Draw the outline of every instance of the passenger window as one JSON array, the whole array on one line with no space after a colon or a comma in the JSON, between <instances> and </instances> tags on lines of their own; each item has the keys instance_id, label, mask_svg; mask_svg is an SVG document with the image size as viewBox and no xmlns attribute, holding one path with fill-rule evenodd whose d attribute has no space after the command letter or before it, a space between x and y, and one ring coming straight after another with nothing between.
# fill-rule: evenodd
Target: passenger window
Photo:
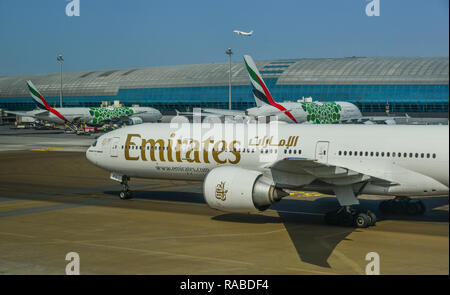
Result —
<instances>
[{"instance_id":1,"label":"passenger window","mask_svg":"<svg viewBox=\"0 0 450 295\"><path fill-rule=\"evenodd\" d=\"M352 151L349 151L349 156L352 156Z\"/></svg>"},{"instance_id":2,"label":"passenger window","mask_svg":"<svg viewBox=\"0 0 450 295\"><path fill-rule=\"evenodd\" d=\"M419 156L419 154L417 153L415 153L415 158L418 158Z\"/></svg>"},{"instance_id":3,"label":"passenger window","mask_svg":"<svg viewBox=\"0 0 450 295\"><path fill-rule=\"evenodd\" d=\"M347 151L344 151L344 156L348 155L347 154Z\"/></svg>"},{"instance_id":4,"label":"passenger window","mask_svg":"<svg viewBox=\"0 0 450 295\"><path fill-rule=\"evenodd\" d=\"M374 156L374 152L371 152L370 155L372 158Z\"/></svg>"},{"instance_id":5,"label":"passenger window","mask_svg":"<svg viewBox=\"0 0 450 295\"><path fill-rule=\"evenodd\" d=\"M427 158L430 158L430 154L428 152L427 154Z\"/></svg>"},{"instance_id":6,"label":"passenger window","mask_svg":"<svg viewBox=\"0 0 450 295\"><path fill-rule=\"evenodd\" d=\"M366 150L365 155L366 156L368 156L368 152Z\"/></svg>"},{"instance_id":7,"label":"passenger window","mask_svg":"<svg viewBox=\"0 0 450 295\"><path fill-rule=\"evenodd\" d=\"M432 156L433 158L434 160L436 158L436 154L434 152Z\"/></svg>"},{"instance_id":8,"label":"passenger window","mask_svg":"<svg viewBox=\"0 0 450 295\"><path fill-rule=\"evenodd\" d=\"M384 152L381 152L381 156L384 157Z\"/></svg>"},{"instance_id":9,"label":"passenger window","mask_svg":"<svg viewBox=\"0 0 450 295\"><path fill-rule=\"evenodd\" d=\"M376 157L380 156L379 155L379 152L376 152Z\"/></svg>"},{"instance_id":10,"label":"passenger window","mask_svg":"<svg viewBox=\"0 0 450 295\"><path fill-rule=\"evenodd\" d=\"M424 153L421 153L421 158L424 158Z\"/></svg>"}]
</instances>

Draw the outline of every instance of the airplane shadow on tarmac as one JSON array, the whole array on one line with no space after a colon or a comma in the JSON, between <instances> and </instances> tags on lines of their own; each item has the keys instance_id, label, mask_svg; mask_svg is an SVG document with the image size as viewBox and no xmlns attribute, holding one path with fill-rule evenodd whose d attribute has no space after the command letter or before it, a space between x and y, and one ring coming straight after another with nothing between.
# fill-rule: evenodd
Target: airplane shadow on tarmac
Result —
<instances>
[{"instance_id":1,"label":"airplane shadow on tarmac","mask_svg":"<svg viewBox=\"0 0 450 295\"><path fill-rule=\"evenodd\" d=\"M331 195L313 200L295 199L286 199L272 206L271 209L276 210L279 216L274 216L258 214L225 213L213 216L212 220L227 222L261 224L270 223L282 223L285 227L301 261L322 267L331 268L327 260L338 244L344 240L348 240L347 236L358 229L350 227L330 226L324 223L323 214L338 207L337 199ZM360 199L361 206L376 213L379 221L388 220L432 221L437 222L449 222L448 211L433 209L441 206L448 205L448 196L441 197L430 197L422 199L427 207L427 212L422 216L404 216L400 215L390 216L383 216L378 210L378 206L381 200ZM142 191L136 190L132 192L134 199L197 203L205 203L202 193L173 191ZM119 192L106 192L104 193L117 195Z\"/></svg>"}]
</instances>

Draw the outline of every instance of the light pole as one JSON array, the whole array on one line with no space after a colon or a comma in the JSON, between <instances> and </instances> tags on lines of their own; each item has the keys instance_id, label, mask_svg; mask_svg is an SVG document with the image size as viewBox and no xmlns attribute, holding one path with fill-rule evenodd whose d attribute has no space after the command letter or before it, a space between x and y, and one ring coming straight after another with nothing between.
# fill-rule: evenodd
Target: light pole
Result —
<instances>
[{"instance_id":1,"label":"light pole","mask_svg":"<svg viewBox=\"0 0 450 295\"><path fill-rule=\"evenodd\" d=\"M60 107L62 107L63 106L62 101L62 65L64 60L63 59L62 55L60 53L57 57L57 61L60 62Z\"/></svg>"},{"instance_id":2,"label":"light pole","mask_svg":"<svg viewBox=\"0 0 450 295\"><path fill-rule=\"evenodd\" d=\"M230 111L232 107L231 106L232 102L231 101L231 56L233 53L231 48L228 48L225 53L229 56L229 109Z\"/></svg>"}]
</instances>

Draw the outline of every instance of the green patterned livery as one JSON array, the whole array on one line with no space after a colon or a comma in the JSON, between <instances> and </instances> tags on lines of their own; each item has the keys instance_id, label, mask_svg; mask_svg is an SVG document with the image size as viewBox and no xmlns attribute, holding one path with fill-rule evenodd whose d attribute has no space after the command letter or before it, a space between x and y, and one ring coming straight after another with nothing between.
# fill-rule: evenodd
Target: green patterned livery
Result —
<instances>
[{"instance_id":1,"label":"green patterned livery","mask_svg":"<svg viewBox=\"0 0 450 295\"><path fill-rule=\"evenodd\" d=\"M341 119L340 111L342 111L342 106L334 102L319 103L309 102L301 102L302 109L307 113L307 122L318 124L322 124L331 123L337 121Z\"/></svg>"},{"instance_id":2,"label":"green patterned livery","mask_svg":"<svg viewBox=\"0 0 450 295\"><path fill-rule=\"evenodd\" d=\"M90 107L89 112L92 117L92 123L94 124L98 124L104 121L115 120L132 115L135 111L129 107L115 107L111 108L99 107Z\"/></svg>"}]
</instances>

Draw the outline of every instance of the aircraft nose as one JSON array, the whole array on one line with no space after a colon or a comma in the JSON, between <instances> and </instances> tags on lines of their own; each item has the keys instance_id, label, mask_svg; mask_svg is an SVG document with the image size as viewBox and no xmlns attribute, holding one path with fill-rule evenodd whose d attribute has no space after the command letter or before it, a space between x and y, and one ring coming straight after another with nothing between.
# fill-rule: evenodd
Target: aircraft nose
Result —
<instances>
[{"instance_id":1,"label":"aircraft nose","mask_svg":"<svg viewBox=\"0 0 450 295\"><path fill-rule=\"evenodd\" d=\"M86 154L86 156L87 160L96 165L98 160L96 154L96 148L98 139L87 149Z\"/></svg>"},{"instance_id":2,"label":"aircraft nose","mask_svg":"<svg viewBox=\"0 0 450 295\"><path fill-rule=\"evenodd\" d=\"M159 120L163 117L162 113L158 110L157 111L157 120Z\"/></svg>"},{"instance_id":3,"label":"aircraft nose","mask_svg":"<svg viewBox=\"0 0 450 295\"><path fill-rule=\"evenodd\" d=\"M88 161L94 164L95 164L94 153L93 154L92 149L90 146L86 152L86 157Z\"/></svg>"}]
</instances>

